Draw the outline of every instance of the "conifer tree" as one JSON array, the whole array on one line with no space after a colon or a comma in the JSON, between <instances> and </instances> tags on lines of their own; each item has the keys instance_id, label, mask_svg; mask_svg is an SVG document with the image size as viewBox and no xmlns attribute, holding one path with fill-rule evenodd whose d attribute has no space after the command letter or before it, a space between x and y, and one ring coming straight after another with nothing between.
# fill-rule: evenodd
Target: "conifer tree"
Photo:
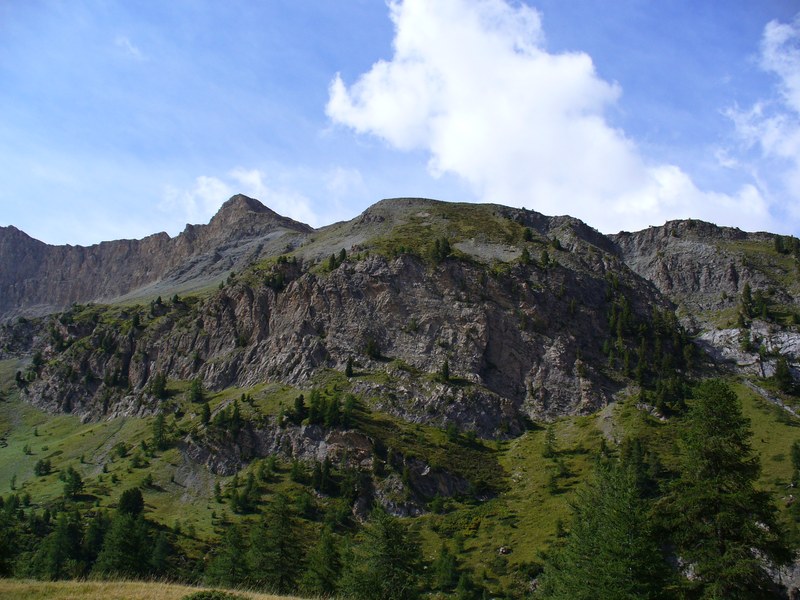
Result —
<instances>
[{"instance_id":1,"label":"conifer tree","mask_svg":"<svg viewBox=\"0 0 800 600\"><path fill-rule=\"evenodd\" d=\"M795 390L795 385L787 359L783 356L779 356L777 360L775 372L773 376L773 380L780 390L786 393L791 393Z\"/></svg>"},{"instance_id":2,"label":"conifer tree","mask_svg":"<svg viewBox=\"0 0 800 600\"><path fill-rule=\"evenodd\" d=\"M545 458L551 458L555 457L557 453L556 446L556 438L554 424L548 424L545 434L545 440L542 455Z\"/></svg>"},{"instance_id":3,"label":"conifer tree","mask_svg":"<svg viewBox=\"0 0 800 600\"><path fill-rule=\"evenodd\" d=\"M434 589L445 592L453 590L457 584L459 577L456 556L450 552L447 546L443 543L437 557L431 566L431 584Z\"/></svg>"},{"instance_id":4,"label":"conifer tree","mask_svg":"<svg viewBox=\"0 0 800 600\"><path fill-rule=\"evenodd\" d=\"M792 480L796 484L800 478L800 440L796 440L792 443L791 450L791 460L793 468Z\"/></svg>"},{"instance_id":5,"label":"conifer tree","mask_svg":"<svg viewBox=\"0 0 800 600\"><path fill-rule=\"evenodd\" d=\"M205 575L205 579L208 584L232 587L239 586L245 583L248 577L248 571L245 559L246 555L246 548L244 544L245 534L238 525L229 524L217 549L217 553L209 563Z\"/></svg>"},{"instance_id":6,"label":"conifer tree","mask_svg":"<svg viewBox=\"0 0 800 600\"><path fill-rule=\"evenodd\" d=\"M144 508L144 500L140 489L139 487L127 489L122 492L118 504L117 512L137 516L142 513Z\"/></svg>"},{"instance_id":7,"label":"conifer tree","mask_svg":"<svg viewBox=\"0 0 800 600\"><path fill-rule=\"evenodd\" d=\"M60 478L64 483L63 489L65 498L75 498L82 490L84 485L82 479L77 471L71 466L69 466L66 471L62 472Z\"/></svg>"},{"instance_id":8,"label":"conifer tree","mask_svg":"<svg viewBox=\"0 0 800 600\"><path fill-rule=\"evenodd\" d=\"M191 381L188 395L191 402L199 403L204 401L204 392L202 383L202 379L196 378Z\"/></svg>"},{"instance_id":9,"label":"conifer tree","mask_svg":"<svg viewBox=\"0 0 800 600\"><path fill-rule=\"evenodd\" d=\"M692 577L685 580L684 584L690 597L711 598L754 598L767 597L771 582L765 567L767 563L782 564L789 560L790 554L776 519L776 512L768 494L754 488L761 467L751 448L749 422L743 417L737 397L725 383L719 380L708 380L698 386L680 431L679 475L670 489L663 506L679 556L691 566Z\"/></svg>"},{"instance_id":10,"label":"conifer tree","mask_svg":"<svg viewBox=\"0 0 800 600\"><path fill-rule=\"evenodd\" d=\"M422 569L420 545L415 536L397 519L393 517L380 507L376 507L370 516L369 520L358 536L358 540L348 564L344 571L341 586L345 595L365 600L409 600L419 597L419 577Z\"/></svg>"},{"instance_id":11,"label":"conifer tree","mask_svg":"<svg viewBox=\"0 0 800 600\"><path fill-rule=\"evenodd\" d=\"M353 377L353 360L352 356L349 356L346 363L345 372L345 376L349 378Z\"/></svg>"},{"instance_id":12,"label":"conifer tree","mask_svg":"<svg viewBox=\"0 0 800 600\"><path fill-rule=\"evenodd\" d=\"M61 512L52 531L40 544L34 557L31 567L33 574L44 579L56 580L77 576L77 562L80 556L81 529L77 518L71 518Z\"/></svg>"},{"instance_id":13,"label":"conifer tree","mask_svg":"<svg viewBox=\"0 0 800 600\"><path fill-rule=\"evenodd\" d=\"M250 539L250 547L246 557L252 584L284 594L294 589L303 570L302 558L303 554L299 540L297 519L287 497L278 492L267 507L266 513L260 524L252 529Z\"/></svg>"},{"instance_id":14,"label":"conifer tree","mask_svg":"<svg viewBox=\"0 0 800 600\"><path fill-rule=\"evenodd\" d=\"M316 546L312 548L308 555L306 570L302 578L302 589L307 593L315 596L328 597L335 595L337 591L341 568L341 557L336 545L335 537L330 527L325 527Z\"/></svg>"},{"instance_id":15,"label":"conifer tree","mask_svg":"<svg viewBox=\"0 0 800 600\"><path fill-rule=\"evenodd\" d=\"M155 418L152 425L152 446L158 450L163 450L167 448L168 444L165 421L165 417L163 413L159 413Z\"/></svg>"},{"instance_id":16,"label":"conifer tree","mask_svg":"<svg viewBox=\"0 0 800 600\"><path fill-rule=\"evenodd\" d=\"M89 564L93 564L96 560L102 548L104 538L111 525L111 520L107 514L103 511L99 511L89 520L84 532L82 543L82 555Z\"/></svg>"},{"instance_id":17,"label":"conifer tree","mask_svg":"<svg viewBox=\"0 0 800 600\"><path fill-rule=\"evenodd\" d=\"M149 569L151 542L146 523L141 515L137 516L126 513L118 512L113 519L111 526L105 538L102 549L93 568L93 573L105 576L136 577L146 574Z\"/></svg>"},{"instance_id":18,"label":"conifer tree","mask_svg":"<svg viewBox=\"0 0 800 600\"><path fill-rule=\"evenodd\" d=\"M564 542L551 552L539 581L538 598L572 600L640 600L662 598L668 570L652 528L648 506L639 487L637 470L634 465L615 461L598 464L594 478L578 495L575 505L572 526Z\"/></svg>"},{"instance_id":19,"label":"conifer tree","mask_svg":"<svg viewBox=\"0 0 800 600\"><path fill-rule=\"evenodd\" d=\"M168 559L172 552L172 549L166 533L162 530L156 538L153 547L150 559L150 568L152 573L156 575L162 574L166 572L168 568Z\"/></svg>"},{"instance_id":20,"label":"conifer tree","mask_svg":"<svg viewBox=\"0 0 800 600\"><path fill-rule=\"evenodd\" d=\"M160 372L152 377L150 384L150 393L157 398L162 400L168 397L166 385L167 381L166 375Z\"/></svg>"}]
</instances>

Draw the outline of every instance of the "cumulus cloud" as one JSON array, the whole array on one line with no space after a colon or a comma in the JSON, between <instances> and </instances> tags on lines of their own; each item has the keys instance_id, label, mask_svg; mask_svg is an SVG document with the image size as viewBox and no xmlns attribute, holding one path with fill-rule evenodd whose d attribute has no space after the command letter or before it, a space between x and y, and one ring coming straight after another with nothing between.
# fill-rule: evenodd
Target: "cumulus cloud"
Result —
<instances>
[{"instance_id":1,"label":"cumulus cloud","mask_svg":"<svg viewBox=\"0 0 800 600\"><path fill-rule=\"evenodd\" d=\"M751 166L756 176L771 180L771 173L778 173L776 193L788 199L787 211L794 219L800 219L800 15L791 23L771 22L766 25L762 37L760 53L760 66L777 77L777 86L774 94L757 102L748 109L731 109L726 112L734 123L741 140L750 148L756 148L765 162L756 162Z\"/></svg>"},{"instance_id":2,"label":"cumulus cloud","mask_svg":"<svg viewBox=\"0 0 800 600\"><path fill-rule=\"evenodd\" d=\"M317 218L308 198L295 190L284 188L275 188L267 184L264 173L257 169L237 168L230 172L230 176L237 185L237 189L243 194L257 199L276 212L282 215L313 226L317 224Z\"/></svg>"},{"instance_id":3,"label":"cumulus cloud","mask_svg":"<svg viewBox=\"0 0 800 600\"><path fill-rule=\"evenodd\" d=\"M219 178L207 176L198 176L191 187L183 190L173 187L166 187L164 194L164 199L160 205L161 210L168 213L172 213L186 222L194 224L205 223L215 214L224 201L235 193L231 187Z\"/></svg>"},{"instance_id":4,"label":"cumulus cloud","mask_svg":"<svg viewBox=\"0 0 800 600\"><path fill-rule=\"evenodd\" d=\"M619 102L621 87L598 76L591 57L581 52L555 53L547 52L541 14L524 4L497 0L394 0L388 5L395 30L392 59L379 61L349 87L338 74L331 83L326 111L331 120L361 133L377 136L396 149L428 152L428 169L434 177L451 172L467 182L479 200L530 207L547 214L571 214L606 232L640 228L672 218L698 217L748 228L767 227L772 223L768 204L756 187L747 185L732 196L700 190L679 166L650 164L627 134L609 125L605 114Z\"/></svg>"}]
</instances>

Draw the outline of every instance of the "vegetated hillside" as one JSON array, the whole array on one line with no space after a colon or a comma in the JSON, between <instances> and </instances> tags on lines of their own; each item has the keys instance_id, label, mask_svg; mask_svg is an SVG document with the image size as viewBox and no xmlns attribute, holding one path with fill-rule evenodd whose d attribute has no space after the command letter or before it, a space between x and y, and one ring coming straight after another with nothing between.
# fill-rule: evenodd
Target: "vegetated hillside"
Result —
<instances>
[{"instance_id":1,"label":"vegetated hillside","mask_svg":"<svg viewBox=\"0 0 800 600\"><path fill-rule=\"evenodd\" d=\"M4 568L22 575L54 576L36 540L60 531L52 515L77 506L83 517L63 524L88 536L91 526L111 537L125 490L138 489L144 500L140 542L170 550L168 556L141 558L142 571L125 575L164 574L177 578L326 593L319 580L295 572L290 587L257 572L243 556L264 543L255 533L269 522L292 522L295 528L282 532L301 550L293 560L308 571L324 550L326 527L334 539L354 539L356 572L360 547L375 530L392 532L392 522L367 517L372 506L407 518L432 569L450 570L450 580L424 583L424 589L517 597L528 592L547 548L558 544L569 521L568 502L599 456L631 456L630 447L640 448L656 486L677 475L676 437L693 381L718 374L729 378L752 424L754 445L764 467L760 482L781 504L787 525L796 529L785 489L793 479L794 372L797 355L796 239L722 229L695 221L675 222L643 232L606 237L576 220L494 205L451 204L419 199L382 200L354 220L316 230L284 220L253 200L235 196L205 228L204 241L151 279L121 278L115 303L77 303L48 316L10 320L0 331L0 478L17 494L7 501L29 521L13 522L22 542ZM57 577L121 571L96 549L75 555ZM28 301L22 294L7 314L27 312L50 287L46 277ZM110 271L106 266L79 276L83 289L101 288ZM224 560L250 565L240 579L220 575ZM231 260L211 268L210 250ZM140 273L146 260L135 258L126 273ZM228 547L241 549L241 557L226 555Z\"/></svg>"},{"instance_id":2,"label":"vegetated hillside","mask_svg":"<svg viewBox=\"0 0 800 600\"><path fill-rule=\"evenodd\" d=\"M622 233L612 236L624 261L631 269L654 284L662 294L675 303L681 322L694 334L699 345L719 363L732 366L735 371L764 377L774 375L779 356L787 359L795 378L800 374L796 367L800 359L800 337L797 326L800 322L800 242L797 238L766 233L749 233L694 220L674 221L636 233Z\"/></svg>"}]
</instances>

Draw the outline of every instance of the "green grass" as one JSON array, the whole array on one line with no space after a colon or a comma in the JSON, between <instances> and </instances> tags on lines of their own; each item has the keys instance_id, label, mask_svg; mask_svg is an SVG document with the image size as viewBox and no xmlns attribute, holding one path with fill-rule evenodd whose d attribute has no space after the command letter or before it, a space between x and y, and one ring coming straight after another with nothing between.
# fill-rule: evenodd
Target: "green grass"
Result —
<instances>
[{"instance_id":1,"label":"green grass","mask_svg":"<svg viewBox=\"0 0 800 600\"><path fill-rule=\"evenodd\" d=\"M194 593L212 588L194 587L161 582L111 581L106 582L96 581L70 581L48 582L0 579L0 596L7 600L104 600L115 599L136 600L180 600ZM252 592L245 590L224 590L232 594L237 594L249 600L278 600L282 598L290 598Z\"/></svg>"},{"instance_id":2,"label":"green grass","mask_svg":"<svg viewBox=\"0 0 800 600\"><path fill-rule=\"evenodd\" d=\"M676 451L674 426L656 420L636 408L631 397L593 416L563 418L555 423L557 456L543 457L546 430L539 426L512 440L501 442L471 440L461 433L455 441L439 428L409 423L360 403L355 416L358 428L384 448L421 459L436 468L444 468L490 491L482 499L447 499L444 514L429 514L408 522L421 535L425 557L434 558L442 542L464 549L460 558L472 572L484 574L490 590L511 586L517 566L537 560L554 540L559 522L570 524L569 501L590 472L604 432L613 437L637 436L646 439L650 448L658 452L667 468L673 464ZM155 485L143 489L147 517L170 527L179 524L184 535L181 543L189 554L199 558L204 551L201 542L217 537L225 520L251 518L258 515L233 516L229 501L217 502L212 491L217 481L224 491L233 478L213 476L204 466L191 463L175 447L147 458L147 467L133 468L130 457L151 435L152 419L127 418L83 424L73 415L47 415L14 397L0 403L0 431L9 445L0 450L0 491L8 494L11 475L17 474L16 491L30 494L35 505L41 506L61 495L63 487L56 472L44 477L33 476L33 466L39 458L50 458L56 471L73 465L87 481L84 502L113 510L122 490L140 484L149 473ZM758 485L772 494L781 509L791 473L790 446L800 433L800 423L741 384L730 380L753 430L752 444L761 459L762 475ZM250 389L231 388L208 396L214 410L249 393L254 402L239 402L244 417L256 419L291 406L298 389L278 384L262 384ZM169 381L170 402L185 414L175 422L186 432L196 426L199 408L185 401L187 382ZM288 464L281 462L273 479L261 485L262 504L279 490L295 497L306 493L303 487L290 480ZM324 394L347 393L351 383L340 373L332 370L319 373L315 384ZM258 473L258 460L237 474L242 483L250 472ZM319 496L312 501L320 515L330 500ZM15 371L10 363L0 363L0 371L6 379ZM113 448L122 441L129 449L128 455L120 458ZM304 520L308 539L318 525ZM511 550L507 556L497 554L501 545ZM31 456L23 452L25 445L31 446ZM184 537L189 530L193 539Z\"/></svg>"},{"instance_id":3,"label":"green grass","mask_svg":"<svg viewBox=\"0 0 800 600\"><path fill-rule=\"evenodd\" d=\"M747 265L759 271L774 282L790 291L799 291L800 283L798 279L798 264L792 255L775 253L773 241L733 241L731 242L721 242L717 245L724 252L728 253L739 254Z\"/></svg>"},{"instance_id":4,"label":"green grass","mask_svg":"<svg viewBox=\"0 0 800 600\"><path fill-rule=\"evenodd\" d=\"M475 239L481 242L507 244L522 244L524 227L513 221L497 214L491 205L430 203L414 213L410 211L385 235L374 238L368 245L375 251L386 256L393 256L400 247L424 255L431 248L435 239L445 237L450 241L451 245L464 240Z\"/></svg>"},{"instance_id":5,"label":"green grass","mask_svg":"<svg viewBox=\"0 0 800 600\"><path fill-rule=\"evenodd\" d=\"M760 484L777 498L785 495L791 478L792 468L790 449L793 442L800 439L800 422L778 407L770 403L749 388L737 382L733 387L742 403L743 415L749 419L753 435L751 440L753 449L760 457L762 470Z\"/></svg>"}]
</instances>

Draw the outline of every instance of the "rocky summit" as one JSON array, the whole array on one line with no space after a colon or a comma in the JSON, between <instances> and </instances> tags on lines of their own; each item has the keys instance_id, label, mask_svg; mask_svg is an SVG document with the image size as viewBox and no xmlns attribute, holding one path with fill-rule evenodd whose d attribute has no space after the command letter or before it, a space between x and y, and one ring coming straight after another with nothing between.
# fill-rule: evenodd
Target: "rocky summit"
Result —
<instances>
[{"instance_id":1,"label":"rocky summit","mask_svg":"<svg viewBox=\"0 0 800 600\"><path fill-rule=\"evenodd\" d=\"M103 506L107 479L127 481L147 467L151 478L141 486L162 522L192 506L194 526L213 536L223 498L231 498L234 513L248 515L260 510L259 492L243 501L236 490L248 473L286 473L286 485L312 485L318 500L307 516L337 510L363 521L374 503L395 515L420 517L431 539L453 532L472 540L472 561L490 561L498 586L517 585L502 561L530 566L568 516L568 495L590 471L592 453L626 445L631 438L651 441L668 456L676 441L669 424L685 413L693 382L714 376L733 383L741 397L772 417L755 421L775 487L788 478L788 437L798 409L794 394L800 350L800 242L794 237L740 231L694 220L674 221L642 231L604 235L578 220L498 205L449 203L413 198L382 200L351 220L316 229L279 215L252 198L238 195L227 201L207 225L188 225L180 235L105 242L91 247L45 245L12 227L0 228L0 342L1 442L26 450L21 464L0 447L0 477L8 476L45 504L56 498L36 460L53 461L95 483L90 496ZM452 502L449 516L434 517L446 502ZM791 580L790 571L773 572L774 578Z\"/></svg>"}]
</instances>

